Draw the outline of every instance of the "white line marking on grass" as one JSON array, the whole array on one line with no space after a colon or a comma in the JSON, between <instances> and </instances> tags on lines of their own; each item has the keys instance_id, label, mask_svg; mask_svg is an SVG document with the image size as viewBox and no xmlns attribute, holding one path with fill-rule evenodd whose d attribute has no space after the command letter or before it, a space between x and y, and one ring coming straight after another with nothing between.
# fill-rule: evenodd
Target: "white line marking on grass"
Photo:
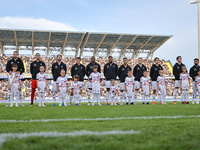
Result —
<instances>
[{"instance_id":1,"label":"white line marking on grass","mask_svg":"<svg viewBox=\"0 0 200 150\"><path fill-rule=\"evenodd\" d=\"M126 131L117 130L113 131L88 131L83 130L83 131L66 132L65 133L63 132L40 132L24 133L6 133L0 134L0 146L9 138L20 138L18 139L25 138L34 136L41 137L53 137L70 136L81 136L94 135L98 136L103 135L114 135L118 134L122 135L131 134L139 134L140 132L141 131L136 131L132 130Z\"/></svg>"},{"instance_id":2,"label":"white line marking on grass","mask_svg":"<svg viewBox=\"0 0 200 150\"><path fill-rule=\"evenodd\" d=\"M98 121L115 120L130 120L145 119L143 120L148 119L169 119L186 118L200 118L200 115L198 115L194 116L194 115L187 116L181 115L183 116L149 116L133 117L124 117L108 118L110 117L106 118L76 118L60 119L43 119L27 120L0 120L0 123L13 123L30 122L52 122L69 121Z\"/></svg>"}]
</instances>

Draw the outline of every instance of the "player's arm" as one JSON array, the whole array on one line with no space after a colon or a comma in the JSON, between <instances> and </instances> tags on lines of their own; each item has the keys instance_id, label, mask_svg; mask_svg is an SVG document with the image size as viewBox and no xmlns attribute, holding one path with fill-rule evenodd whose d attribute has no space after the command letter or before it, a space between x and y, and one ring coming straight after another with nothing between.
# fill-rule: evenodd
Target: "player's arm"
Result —
<instances>
[{"instance_id":1,"label":"player's arm","mask_svg":"<svg viewBox=\"0 0 200 150\"><path fill-rule=\"evenodd\" d=\"M153 74L153 65L150 70L150 76L152 80Z\"/></svg>"},{"instance_id":2,"label":"player's arm","mask_svg":"<svg viewBox=\"0 0 200 150\"><path fill-rule=\"evenodd\" d=\"M133 74L135 78L136 76L136 65L133 70Z\"/></svg>"},{"instance_id":3,"label":"player's arm","mask_svg":"<svg viewBox=\"0 0 200 150\"><path fill-rule=\"evenodd\" d=\"M122 71L121 67L122 69L121 65L118 70L118 75L119 79L121 75L121 69Z\"/></svg>"},{"instance_id":4,"label":"player's arm","mask_svg":"<svg viewBox=\"0 0 200 150\"><path fill-rule=\"evenodd\" d=\"M72 66L71 71L71 75L73 80L74 72L74 66Z\"/></svg>"},{"instance_id":5,"label":"player's arm","mask_svg":"<svg viewBox=\"0 0 200 150\"><path fill-rule=\"evenodd\" d=\"M32 67L33 63L33 61L30 66L30 71L32 75L33 73L33 65Z\"/></svg>"},{"instance_id":6,"label":"player's arm","mask_svg":"<svg viewBox=\"0 0 200 150\"><path fill-rule=\"evenodd\" d=\"M81 86L79 89L79 94L83 93L82 92Z\"/></svg>"},{"instance_id":7,"label":"player's arm","mask_svg":"<svg viewBox=\"0 0 200 150\"><path fill-rule=\"evenodd\" d=\"M118 75L118 68L117 63L115 68L116 78Z\"/></svg>"},{"instance_id":8,"label":"player's arm","mask_svg":"<svg viewBox=\"0 0 200 150\"><path fill-rule=\"evenodd\" d=\"M195 86L197 91L198 91L197 84L197 78L195 78Z\"/></svg>"},{"instance_id":9,"label":"player's arm","mask_svg":"<svg viewBox=\"0 0 200 150\"><path fill-rule=\"evenodd\" d=\"M101 68L99 64L98 65L98 72L101 73Z\"/></svg>"},{"instance_id":10,"label":"player's arm","mask_svg":"<svg viewBox=\"0 0 200 150\"><path fill-rule=\"evenodd\" d=\"M40 87L38 87L38 82L39 78L37 73L36 78L36 86L40 92Z\"/></svg>"},{"instance_id":11,"label":"player's arm","mask_svg":"<svg viewBox=\"0 0 200 150\"><path fill-rule=\"evenodd\" d=\"M179 82L180 86L180 89L182 89L182 82L180 78Z\"/></svg>"},{"instance_id":12,"label":"player's arm","mask_svg":"<svg viewBox=\"0 0 200 150\"><path fill-rule=\"evenodd\" d=\"M142 84L141 80L140 83L141 91L143 92Z\"/></svg>"},{"instance_id":13,"label":"player's arm","mask_svg":"<svg viewBox=\"0 0 200 150\"><path fill-rule=\"evenodd\" d=\"M54 69L54 65L53 63L51 70L53 76L54 74L54 70L53 67Z\"/></svg>"},{"instance_id":14,"label":"player's arm","mask_svg":"<svg viewBox=\"0 0 200 150\"><path fill-rule=\"evenodd\" d=\"M159 83L157 80L157 86L160 91Z\"/></svg>"},{"instance_id":15,"label":"player's arm","mask_svg":"<svg viewBox=\"0 0 200 150\"><path fill-rule=\"evenodd\" d=\"M11 65L10 60L9 60L6 66L6 70L11 76L12 72L11 73L12 69Z\"/></svg>"},{"instance_id":16,"label":"player's arm","mask_svg":"<svg viewBox=\"0 0 200 150\"><path fill-rule=\"evenodd\" d=\"M92 72L89 76L88 81L91 82L92 82Z\"/></svg>"},{"instance_id":17,"label":"player's arm","mask_svg":"<svg viewBox=\"0 0 200 150\"><path fill-rule=\"evenodd\" d=\"M22 60L20 58L21 64L20 74L24 73L25 69L24 68L24 64Z\"/></svg>"},{"instance_id":18,"label":"player's arm","mask_svg":"<svg viewBox=\"0 0 200 150\"><path fill-rule=\"evenodd\" d=\"M133 82L133 90L131 91L135 92L134 91L135 84Z\"/></svg>"},{"instance_id":19,"label":"player's arm","mask_svg":"<svg viewBox=\"0 0 200 150\"><path fill-rule=\"evenodd\" d=\"M88 80L89 82L93 82L92 81L89 77Z\"/></svg>"},{"instance_id":20,"label":"player's arm","mask_svg":"<svg viewBox=\"0 0 200 150\"><path fill-rule=\"evenodd\" d=\"M106 79L106 64L104 67L103 74L104 72L104 76Z\"/></svg>"},{"instance_id":21,"label":"player's arm","mask_svg":"<svg viewBox=\"0 0 200 150\"><path fill-rule=\"evenodd\" d=\"M21 90L21 78L19 81L19 85L18 90Z\"/></svg>"},{"instance_id":22,"label":"player's arm","mask_svg":"<svg viewBox=\"0 0 200 150\"><path fill-rule=\"evenodd\" d=\"M47 89L48 80L46 80L46 86L44 90L46 91Z\"/></svg>"},{"instance_id":23,"label":"player's arm","mask_svg":"<svg viewBox=\"0 0 200 150\"><path fill-rule=\"evenodd\" d=\"M194 73L192 68L191 67L189 73L190 77L194 78Z\"/></svg>"},{"instance_id":24,"label":"player's arm","mask_svg":"<svg viewBox=\"0 0 200 150\"><path fill-rule=\"evenodd\" d=\"M86 71L84 72L86 72L86 76L89 77L89 63L86 67Z\"/></svg>"}]
</instances>

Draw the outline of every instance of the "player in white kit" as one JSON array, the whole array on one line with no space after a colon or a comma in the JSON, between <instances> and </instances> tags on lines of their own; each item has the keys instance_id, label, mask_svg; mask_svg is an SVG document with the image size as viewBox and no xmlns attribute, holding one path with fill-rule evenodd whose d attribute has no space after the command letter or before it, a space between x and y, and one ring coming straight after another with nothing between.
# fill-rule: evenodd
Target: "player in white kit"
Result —
<instances>
[{"instance_id":1,"label":"player in white kit","mask_svg":"<svg viewBox=\"0 0 200 150\"><path fill-rule=\"evenodd\" d=\"M143 75L140 80L140 84L142 93L142 98L143 104L151 104L148 102L148 98L150 89L150 82L151 84L149 77L147 77L147 73L148 74L146 70L143 72Z\"/></svg>"},{"instance_id":2,"label":"player in white kit","mask_svg":"<svg viewBox=\"0 0 200 150\"><path fill-rule=\"evenodd\" d=\"M134 77L132 75L132 71L131 70L127 72L127 76L128 75L125 79L125 84L126 98L126 102L127 106L129 103L130 105L133 104L132 99L134 91ZM134 103L136 106L136 99L134 99Z\"/></svg>"},{"instance_id":3,"label":"player in white kit","mask_svg":"<svg viewBox=\"0 0 200 150\"><path fill-rule=\"evenodd\" d=\"M95 98L97 101L97 105L101 106L100 101L100 84L103 80L103 78L101 74L102 73L97 72L98 68L98 66L96 65L93 66L93 71L90 75L88 81L91 82L92 82L92 87L93 97L93 101L92 106L94 106L95 102Z\"/></svg>"},{"instance_id":4,"label":"player in white kit","mask_svg":"<svg viewBox=\"0 0 200 150\"><path fill-rule=\"evenodd\" d=\"M116 84L115 85L115 80L113 79L109 82L111 82L110 89L111 95L110 93L111 99L111 104L112 106L114 102L114 105L119 105L118 101L117 103L118 88Z\"/></svg>"},{"instance_id":5,"label":"player in white kit","mask_svg":"<svg viewBox=\"0 0 200 150\"><path fill-rule=\"evenodd\" d=\"M74 78L74 82L73 80L72 85L71 90L72 88L71 92L71 96L72 94L74 101L75 99L75 106L80 106L80 103L79 102L81 98L81 94L82 90L81 88L82 86L82 82L79 81L79 75L75 75Z\"/></svg>"},{"instance_id":6,"label":"player in white kit","mask_svg":"<svg viewBox=\"0 0 200 150\"><path fill-rule=\"evenodd\" d=\"M15 96L16 101L16 105L14 106L18 107L19 93L21 89L20 87L21 85L21 80L20 73L17 73L17 68L18 68L16 64L13 64L12 67L12 72L11 76L9 73L8 76L8 101L10 101L10 107L13 107L13 101ZM21 102L20 106L25 106L22 103L22 99L20 99L20 104ZM9 106L9 104L5 105L8 106Z\"/></svg>"},{"instance_id":7,"label":"player in white kit","mask_svg":"<svg viewBox=\"0 0 200 150\"><path fill-rule=\"evenodd\" d=\"M199 104L200 92L200 70L198 70L197 74L198 72L198 76L195 77L195 84L197 93L196 96L197 94L196 100L196 104Z\"/></svg>"},{"instance_id":8,"label":"player in white kit","mask_svg":"<svg viewBox=\"0 0 200 150\"><path fill-rule=\"evenodd\" d=\"M180 84L180 88L182 91L182 97L181 101L182 99L182 104L189 104L189 99L188 101L189 95L189 90L191 83L191 78L187 72L187 70L186 66L183 66L182 69L182 73L180 75L180 81L179 79Z\"/></svg>"},{"instance_id":9,"label":"player in white kit","mask_svg":"<svg viewBox=\"0 0 200 150\"><path fill-rule=\"evenodd\" d=\"M42 107L40 106L45 106L45 93L47 89L47 76L45 72L44 73L45 69L44 66L40 66L40 72L36 75L37 85L39 97L39 106Z\"/></svg>"},{"instance_id":10,"label":"player in white kit","mask_svg":"<svg viewBox=\"0 0 200 150\"><path fill-rule=\"evenodd\" d=\"M67 107L66 100L68 89L68 81L66 77L65 76L65 71L63 68L60 73L61 76L57 78L56 85L57 83L57 89L59 93L59 98L60 102L59 106L62 106L63 103L65 107L66 105Z\"/></svg>"},{"instance_id":11,"label":"player in white kit","mask_svg":"<svg viewBox=\"0 0 200 150\"><path fill-rule=\"evenodd\" d=\"M159 97L160 95L160 100L162 104L166 104L165 99L166 99L166 95L167 91L166 93L167 87L166 77L164 75L164 71L163 70L159 70L160 77L159 75L157 78L157 85L159 92L158 90Z\"/></svg>"}]
</instances>

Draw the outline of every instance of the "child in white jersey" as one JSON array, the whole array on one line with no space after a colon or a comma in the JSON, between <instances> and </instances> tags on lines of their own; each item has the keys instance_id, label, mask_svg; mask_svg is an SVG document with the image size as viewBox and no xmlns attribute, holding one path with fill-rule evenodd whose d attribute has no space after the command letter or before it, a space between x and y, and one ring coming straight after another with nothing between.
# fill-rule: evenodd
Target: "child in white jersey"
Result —
<instances>
[{"instance_id":1,"label":"child in white jersey","mask_svg":"<svg viewBox=\"0 0 200 150\"><path fill-rule=\"evenodd\" d=\"M164 75L164 71L163 70L159 70L160 77L159 75L157 78L157 86L159 91L158 92L158 93L160 97L161 104L166 104L165 99L166 99L166 95L167 91L166 93L167 87L166 77Z\"/></svg>"},{"instance_id":2,"label":"child in white jersey","mask_svg":"<svg viewBox=\"0 0 200 150\"><path fill-rule=\"evenodd\" d=\"M56 85L57 83L57 89L59 93L59 98L60 102L59 106L63 106L61 105L67 106L66 101L67 94L68 90L68 81L66 77L65 78L65 74L66 74L64 69L61 69L60 76L61 74L61 76L57 78Z\"/></svg>"},{"instance_id":3,"label":"child in white jersey","mask_svg":"<svg viewBox=\"0 0 200 150\"><path fill-rule=\"evenodd\" d=\"M37 85L39 97L39 104L40 108L41 106L45 106L45 93L47 89L47 75L46 75L44 66L40 66L40 72L36 75Z\"/></svg>"},{"instance_id":4,"label":"child in white jersey","mask_svg":"<svg viewBox=\"0 0 200 150\"><path fill-rule=\"evenodd\" d=\"M74 82L73 80L72 85L71 90L72 88L71 92L71 96L73 96L73 98L75 101L75 106L80 106L80 102L82 89L81 90L82 84L83 83L79 82L79 75L75 75L74 78Z\"/></svg>"},{"instance_id":5,"label":"child in white jersey","mask_svg":"<svg viewBox=\"0 0 200 150\"><path fill-rule=\"evenodd\" d=\"M180 88L182 91L182 104L189 104L189 99L188 101L189 95L189 90L191 83L191 79L188 73L187 74L187 70L186 66L183 66L182 69L182 73L180 75L180 81L179 79L180 84Z\"/></svg>"},{"instance_id":6,"label":"child in white jersey","mask_svg":"<svg viewBox=\"0 0 200 150\"><path fill-rule=\"evenodd\" d=\"M130 105L128 104L133 105L132 96L133 98L134 86L134 79L132 75L132 71L128 71L127 74L128 75L125 79L125 84L126 98L126 104L128 105ZM136 105L136 98L134 104Z\"/></svg>"},{"instance_id":7,"label":"child in white jersey","mask_svg":"<svg viewBox=\"0 0 200 150\"><path fill-rule=\"evenodd\" d=\"M145 71L144 70L143 75L140 80L140 85L142 93L142 98L143 104L151 104L148 102L148 98L150 89L150 82L151 84L149 77L147 77L148 73L149 72Z\"/></svg>"},{"instance_id":8,"label":"child in white jersey","mask_svg":"<svg viewBox=\"0 0 200 150\"><path fill-rule=\"evenodd\" d=\"M92 105L94 106L95 102L95 99L97 99L97 105L101 106L100 101L100 84L103 80L103 78L101 74L102 73L97 72L98 68L98 66L96 65L93 66L93 71L90 75L88 81L91 82L92 82L92 87L93 97L93 101ZM90 102L87 104L90 105Z\"/></svg>"},{"instance_id":9,"label":"child in white jersey","mask_svg":"<svg viewBox=\"0 0 200 150\"><path fill-rule=\"evenodd\" d=\"M198 70L197 74L198 72L198 76L195 77L195 84L197 92L197 95L196 104L199 104L200 92L200 70Z\"/></svg>"},{"instance_id":10,"label":"child in white jersey","mask_svg":"<svg viewBox=\"0 0 200 150\"><path fill-rule=\"evenodd\" d=\"M113 78L111 81L110 91L111 95L110 94L111 98L111 104L112 106L114 102L114 105L119 105L118 101L117 103L118 88L116 84L115 85L115 81Z\"/></svg>"},{"instance_id":11,"label":"child in white jersey","mask_svg":"<svg viewBox=\"0 0 200 150\"><path fill-rule=\"evenodd\" d=\"M16 105L14 106L18 107L19 93L21 89L20 87L21 85L21 78L20 74L17 73L17 68L19 67L15 64L13 64L12 67L12 75L8 75L8 101L10 101L10 106L9 103L5 106L8 106L13 107L13 101L15 97L16 100ZM24 106L22 102L22 99L20 99L20 104L21 102L20 106Z\"/></svg>"}]
</instances>

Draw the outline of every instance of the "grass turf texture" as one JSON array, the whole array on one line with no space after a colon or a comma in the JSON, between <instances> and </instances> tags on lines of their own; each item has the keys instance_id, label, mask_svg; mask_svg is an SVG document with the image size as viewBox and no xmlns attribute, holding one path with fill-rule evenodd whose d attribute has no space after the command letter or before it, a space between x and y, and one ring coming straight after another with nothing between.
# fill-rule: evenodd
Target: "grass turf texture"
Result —
<instances>
[{"instance_id":1,"label":"grass turf texture","mask_svg":"<svg viewBox=\"0 0 200 150\"><path fill-rule=\"evenodd\" d=\"M107 135L95 136L93 135L73 137L66 136L62 137L50 137L46 138L42 137L31 137L20 139L10 139L3 143L0 149L4 150L5 149L30 149L74 149L125 149L123 150L141 149L200 149L200 118L176 118L172 119L154 119L122 120L91 121L76 121L54 122L39 122L5 123L0 122L0 133L14 133L37 132L48 132L52 131L63 132L79 131L83 130L94 131L105 131L120 130L124 131L131 130L140 131L140 134L124 135ZM162 105L158 104L154 105L142 105L141 103L137 103L137 105L105 106L105 102L102 106L87 106L86 102L79 106L75 106L59 107L57 106L53 107L48 102L46 107L38 107L38 104L34 104L34 106L30 107L26 103L26 107L12 108L6 108L4 104L0 104L0 120L6 120L10 119L19 120L42 119L54 119L77 118L102 118L109 117L113 118L118 117L128 117L151 116L174 116L185 115L187 116L200 114L200 105L184 104L184 105L179 102L176 106L172 102L168 102L167 105Z\"/></svg>"}]
</instances>

